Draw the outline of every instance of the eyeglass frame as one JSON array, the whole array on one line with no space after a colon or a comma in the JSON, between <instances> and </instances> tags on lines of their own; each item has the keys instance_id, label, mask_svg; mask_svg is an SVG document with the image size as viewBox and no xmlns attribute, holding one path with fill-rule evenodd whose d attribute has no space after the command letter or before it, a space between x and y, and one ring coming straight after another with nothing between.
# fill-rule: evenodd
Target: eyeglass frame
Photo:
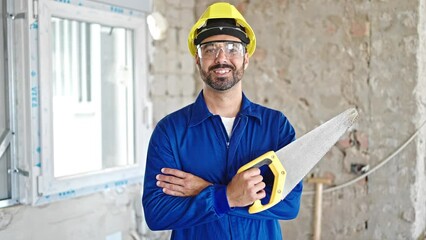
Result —
<instances>
[{"instance_id":1,"label":"eyeglass frame","mask_svg":"<svg viewBox=\"0 0 426 240\"><path fill-rule=\"evenodd\" d=\"M225 43L240 44L242 47L242 51L240 56L238 57L243 57L247 51L247 44L246 44L243 42L228 40L214 40L216 41L212 41L201 43L196 46L197 50L197 54L200 59L208 59L213 60L217 58L219 54L220 50L222 50L225 55L228 59L235 59L235 56L233 57L226 53L225 49L225 45L219 48L213 58L213 55L212 58L203 58L202 55L201 47L204 45L214 43Z\"/></svg>"}]
</instances>

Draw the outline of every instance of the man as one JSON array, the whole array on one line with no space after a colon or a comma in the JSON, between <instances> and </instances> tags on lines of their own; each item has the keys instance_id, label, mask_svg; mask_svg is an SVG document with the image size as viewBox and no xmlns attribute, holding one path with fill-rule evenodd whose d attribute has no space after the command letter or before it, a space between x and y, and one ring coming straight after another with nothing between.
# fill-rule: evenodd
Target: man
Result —
<instances>
[{"instance_id":1,"label":"man","mask_svg":"<svg viewBox=\"0 0 426 240\"><path fill-rule=\"evenodd\" d=\"M235 7L227 3L215 3L208 8L191 30L188 41L189 49L194 58L204 85L195 102L167 116L160 121L153 132L149 146L144 184L143 205L147 224L153 230L161 230L172 229L172 239L281 239L281 230L277 219L294 219L299 211L302 183L298 184L286 198L273 207L256 214L249 214L248 207L256 200L268 201L272 187L273 176L268 167L255 168L236 174L240 167L271 149L277 151L295 139L294 129L282 113L251 102L247 99L242 90L242 78L249 63L249 58L255 50L256 40L252 29Z\"/></svg>"}]
</instances>

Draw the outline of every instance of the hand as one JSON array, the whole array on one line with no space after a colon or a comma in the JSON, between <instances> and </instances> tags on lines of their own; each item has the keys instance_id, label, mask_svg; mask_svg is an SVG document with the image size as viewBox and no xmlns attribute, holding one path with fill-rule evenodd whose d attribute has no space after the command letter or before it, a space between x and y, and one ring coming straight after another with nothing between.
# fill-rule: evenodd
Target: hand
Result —
<instances>
[{"instance_id":1,"label":"hand","mask_svg":"<svg viewBox=\"0 0 426 240\"><path fill-rule=\"evenodd\" d=\"M201 178L189 173L175 169L166 168L161 169L162 174L158 174L156 177L157 181L157 186L163 188L163 192L167 194L167 195L184 197L193 196L197 195L201 191L208 186L213 184L208 182Z\"/></svg>"},{"instance_id":2,"label":"hand","mask_svg":"<svg viewBox=\"0 0 426 240\"><path fill-rule=\"evenodd\" d=\"M264 189L266 185L263 181L262 183L263 178L260 174L259 168L252 168L238 174L234 176L230 183L228 184L226 193L228 199L228 203L230 207L242 207L250 205L256 200L260 200L266 196L266 193Z\"/></svg>"}]
</instances>

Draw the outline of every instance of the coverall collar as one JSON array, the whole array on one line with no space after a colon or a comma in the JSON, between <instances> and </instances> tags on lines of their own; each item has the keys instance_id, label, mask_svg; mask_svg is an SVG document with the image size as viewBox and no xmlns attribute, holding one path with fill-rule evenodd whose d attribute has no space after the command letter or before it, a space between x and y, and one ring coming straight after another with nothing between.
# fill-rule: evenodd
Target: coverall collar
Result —
<instances>
[{"instance_id":1,"label":"coverall collar","mask_svg":"<svg viewBox=\"0 0 426 240\"><path fill-rule=\"evenodd\" d=\"M203 96L203 92L202 89L194 103L193 109L189 123L189 126L192 127L197 125L204 121L213 115L208 109ZM254 105L245 95L244 92L242 98L242 103L240 111L238 115L239 116L247 116L252 117L258 120L259 124L261 124L261 117L259 112L255 110Z\"/></svg>"}]
</instances>

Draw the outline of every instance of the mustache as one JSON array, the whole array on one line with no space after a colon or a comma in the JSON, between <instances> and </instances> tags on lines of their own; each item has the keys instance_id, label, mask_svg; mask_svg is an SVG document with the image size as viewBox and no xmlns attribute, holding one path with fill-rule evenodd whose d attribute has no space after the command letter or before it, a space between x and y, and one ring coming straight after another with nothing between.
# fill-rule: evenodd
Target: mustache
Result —
<instances>
[{"instance_id":1,"label":"mustache","mask_svg":"<svg viewBox=\"0 0 426 240\"><path fill-rule=\"evenodd\" d=\"M209 69L207 70L211 71L218 68L230 68L231 70L235 70L235 67L231 65L225 64L219 64L209 67Z\"/></svg>"}]
</instances>

